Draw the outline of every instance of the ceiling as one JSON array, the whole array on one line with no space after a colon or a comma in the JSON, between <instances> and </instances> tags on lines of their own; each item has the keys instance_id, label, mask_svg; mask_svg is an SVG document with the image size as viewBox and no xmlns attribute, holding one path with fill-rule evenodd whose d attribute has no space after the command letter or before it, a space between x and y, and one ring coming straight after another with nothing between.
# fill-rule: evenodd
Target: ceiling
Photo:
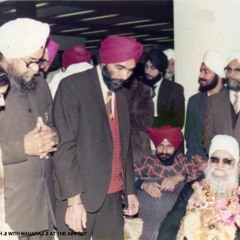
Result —
<instances>
[{"instance_id":1,"label":"ceiling","mask_svg":"<svg viewBox=\"0 0 240 240\"><path fill-rule=\"evenodd\" d=\"M30 17L50 24L51 28L51 34L62 36L83 37L85 46L90 50L98 49L100 41L110 35L122 35L136 37L145 47L158 46L163 49L169 48L173 48L174 43L173 18L173 0L145 1L97 1L8 1L4 1L0 0L0 25L12 19L19 17Z\"/></svg>"}]
</instances>

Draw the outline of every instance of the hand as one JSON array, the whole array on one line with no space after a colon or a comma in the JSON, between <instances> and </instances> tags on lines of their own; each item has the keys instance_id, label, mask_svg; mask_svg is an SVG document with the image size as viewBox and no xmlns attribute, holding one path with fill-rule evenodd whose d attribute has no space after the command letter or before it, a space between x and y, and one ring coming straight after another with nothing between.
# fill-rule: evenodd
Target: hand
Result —
<instances>
[{"instance_id":1,"label":"hand","mask_svg":"<svg viewBox=\"0 0 240 240\"><path fill-rule=\"evenodd\" d=\"M144 181L143 186L142 184L142 189L145 191L151 196L155 198L159 198L162 194L161 190L161 186L158 183L154 182L150 182Z\"/></svg>"},{"instance_id":2,"label":"hand","mask_svg":"<svg viewBox=\"0 0 240 240\"><path fill-rule=\"evenodd\" d=\"M162 181L161 185L161 189L164 191L168 191L172 192L177 184L182 181L184 180L184 176L181 174L180 174L170 177L167 178Z\"/></svg>"},{"instance_id":3,"label":"hand","mask_svg":"<svg viewBox=\"0 0 240 240\"><path fill-rule=\"evenodd\" d=\"M67 208L65 216L65 222L68 227L72 230L76 232L83 232L85 228L86 230L87 218L87 214L85 208L83 204L75 204L77 203L81 203L81 199L79 195L76 196L68 199L68 206L71 206Z\"/></svg>"},{"instance_id":4,"label":"hand","mask_svg":"<svg viewBox=\"0 0 240 240\"><path fill-rule=\"evenodd\" d=\"M197 155L194 157L193 158L196 164L199 171L204 172L204 171L207 166L207 161L203 159L200 155Z\"/></svg>"},{"instance_id":5,"label":"hand","mask_svg":"<svg viewBox=\"0 0 240 240\"><path fill-rule=\"evenodd\" d=\"M136 195L132 194L128 195L127 194L128 202L128 208L126 209L124 209L124 214L129 216L133 216L137 214L139 210L139 203L137 198Z\"/></svg>"},{"instance_id":6,"label":"hand","mask_svg":"<svg viewBox=\"0 0 240 240\"><path fill-rule=\"evenodd\" d=\"M33 155L40 156L41 159L45 158L49 158L47 156L48 153L53 152L57 150L55 146L58 142L58 140L57 133L46 125L43 122L41 117L39 117L37 121L36 127L31 131L27 133L24 137L24 141L25 153L28 155Z\"/></svg>"},{"instance_id":7,"label":"hand","mask_svg":"<svg viewBox=\"0 0 240 240\"><path fill-rule=\"evenodd\" d=\"M57 150L57 148L55 147L58 143L58 136L56 132L45 124L40 116L39 118L38 116L37 125L41 126L40 127L39 137L40 135L42 139L42 142L40 146L41 147L40 150L41 156L40 154L40 159L47 158L48 158L47 154L51 152L53 152Z\"/></svg>"}]
</instances>

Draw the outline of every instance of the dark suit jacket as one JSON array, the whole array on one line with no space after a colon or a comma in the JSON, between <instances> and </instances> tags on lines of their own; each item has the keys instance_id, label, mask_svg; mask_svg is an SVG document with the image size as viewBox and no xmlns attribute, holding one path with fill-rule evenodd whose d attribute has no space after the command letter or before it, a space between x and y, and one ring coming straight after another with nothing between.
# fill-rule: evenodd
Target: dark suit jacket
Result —
<instances>
[{"instance_id":1,"label":"dark suit jacket","mask_svg":"<svg viewBox=\"0 0 240 240\"><path fill-rule=\"evenodd\" d=\"M6 215L6 221L14 231L35 232L47 230L49 226L49 214L51 215L53 222L55 221L53 216L54 202L54 194L52 174L52 160L50 154L48 160L42 160L37 156L29 156L25 154L24 144L23 140L25 135L36 127L37 119L40 116L46 124L53 128L52 113L52 101L50 91L45 80L39 77L36 92L30 93L25 97L19 95L10 90L6 98L6 104L5 109L0 112L0 124L1 128L0 135L0 144L2 151L2 155L4 167Z\"/></svg>"},{"instance_id":2,"label":"dark suit jacket","mask_svg":"<svg viewBox=\"0 0 240 240\"><path fill-rule=\"evenodd\" d=\"M185 104L184 91L183 87L179 84L169 80L163 78L160 88L159 88L157 104L158 113L158 117L154 117L153 126L154 127L160 127L166 125L171 125L173 126L182 128L184 124L185 110Z\"/></svg>"},{"instance_id":3,"label":"dark suit jacket","mask_svg":"<svg viewBox=\"0 0 240 240\"><path fill-rule=\"evenodd\" d=\"M208 97L207 92L200 92L196 94L189 98L188 102L186 118L185 129L185 136L187 151L187 155L191 156L198 155L202 156L205 159L207 159L207 155L203 146L202 138L203 128L203 122L204 116L207 100Z\"/></svg>"},{"instance_id":4,"label":"dark suit jacket","mask_svg":"<svg viewBox=\"0 0 240 240\"><path fill-rule=\"evenodd\" d=\"M239 115L236 123L235 128L233 128L232 119L232 114L230 98L228 90L225 90L209 97L207 103L204 121L203 138L204 146L207 151L209 150L211 140L215 135L220 134L224 134L232 136L240 143L240 120Z\"/></svg>"},{"instance_id":5,"label":"dark suit jacket","mask_svg":"<svg viewBox=\"0 0 240 240\"><path fill-rule=\"evenodd\" d=\"M106 110L102 93L96 69L95 68L84 72L74 74L62 80L59 86L59 88L55 97L53 115L60 137L60 141L58 145L58 150L54 156L54 164L59 185L57 195L63 200L74 196L80 194L85 207L88 212L96 212L102 205L107 193L110 182L112 167L113 145L113 140L107 116ZM127 89L121 89L116 94L119 119L121 144L121 154L123 169L124 190L126 195L135 193L134 175L130 144L130 123L127 98Z\"/></svg>"},{"instance_id":6,"label":"dark suit jacket","mask_svg":"<svg viewBox=\"0 0 240 240\"><path fill-rule=\"evenodd\" d=\"M146 154L151 154L150 142L150 138L146 130L152 126L153 118L153 102L151 96L151 91L149 87L135 79L130 83L132 84L128 87L129 93L129 104L130 112L131 138L131 142L133 157L134 162L140 161Z\"/></svg>"}]
</instances>

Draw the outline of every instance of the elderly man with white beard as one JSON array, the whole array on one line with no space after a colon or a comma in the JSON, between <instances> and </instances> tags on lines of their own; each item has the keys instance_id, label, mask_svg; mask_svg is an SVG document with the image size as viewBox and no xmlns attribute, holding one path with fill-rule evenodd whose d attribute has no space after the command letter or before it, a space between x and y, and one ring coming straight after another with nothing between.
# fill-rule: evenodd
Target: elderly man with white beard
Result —
<instances>
[{"instance_id":1,"label":"elderly man with white beard","mask_svg":"<svg viewBox=\"0 0 240 240\"><path fill-rule=\"evenodd\" d=\"M209 151L209 158L208 165L205 171L205 177L204 177L186 185L180 194L177 201L161 225L159 231L158 240L198 240L203 239L210 240L214 239L219 240L235 240L240 239L239 235L240 217L240 209L239 198L240 192L238 176L239 152L239 145L235 138L227 135L217 135L212 139Z\"/></svg>"}]
</instances>

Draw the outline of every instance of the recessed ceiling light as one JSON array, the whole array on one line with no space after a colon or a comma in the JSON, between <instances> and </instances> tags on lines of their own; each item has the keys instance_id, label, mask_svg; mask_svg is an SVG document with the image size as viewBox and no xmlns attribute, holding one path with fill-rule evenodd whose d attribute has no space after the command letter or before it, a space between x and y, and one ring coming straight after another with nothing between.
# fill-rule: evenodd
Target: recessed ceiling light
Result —
<instances>
[{"instance_id":1,"label":"recessed ceiling light","mask_svg":"<svg viewBox=\"0 0 240 240\"><path fill-rule=\"evenodd\" d=\"M164 40L159 40L155 42L173 42L175 40L173 39L166 39Z\"/></svg>"},{"instance_id":2,"label":"recessed ceiling light","mask_svg":"<svg viewBox=\"0 0 240 240\"><path fill-rule=\"evenodd\" d=\"M111 15L106 15L93 17L89 18L82 19L79 21L89 21L102 19L114 17L121 15L119 14L109 14Z\"/></svg>"},{"instance_id":3,"label":"recessed ceiling light","mask_svg":"<svg viewBox=\"0 0 240 240\"><path fill-rule=\"evenodd\" d=\"M99 31L95 31L85 32L81 33L81 35L85 35L97 33L106 32L109 30L97 30Z\"/></svg>"},{"instance_id":4,"label":"recessed ceiling light","mask_svg":"<svg viewBox=\"0 0 240 240\"><path fill-rule=\"evenodd\" d=\"M15 7L14 9L6 10L8 11L3 11L4 14L7 14L16 12L16 11Z\"/></svg>"},{"instance_id":5,"label":"recessed ceiling light","mask_svg":"<svg viewBox=\"0 0 240 240\"><path fill-rule=\"evenodd\" d=\"M37 3L36 6L38 8L49 5L49 3Z\"/></svg>"},{"instance_id":6,"label":"recessed ceiling light","mask_svg":"<svg viewBox=\"0 0 240 240\"><path fill-rule=\"evenodd\" d=\"M155 38L147 38L144 40L150 40L148 41L155 40L168 39L170 38L168 37L157 37Z\"/></svg>"},{"instance_id":7,"label":"recessed ceiling light","mask_svg":"<svg viewBox=\"0 0 240 240\"><path fill-rule=\"evenodd\" d=\"M89 49L98 48L98 46L85 46L86 49Z\"/></svg>"},{"instance_id":8,"label":"recessed ceiling light","mask_svg":"<svg viewBox=\"0 0 240 240\"><path fill-rule=\"evenodd\" d=\"M153 44L143 44L144 47L149 46L153 46Z\"/></svg>"},{"instance_id":9,"label":"recessed ceiling light","mask_svg":"<svg viewBox=\"0 0 240 240\"><path fill-rule=\"evenodd\" d=\"M145 19L147 20L142 20L134 21L124 22L115 24L113 25L120 26L127 25L139 23L148 22L153 20L150 19Z\"/></svg>"},{"instance_id":10,"label":"recessed ceiling light","mask_svg":"<svg viewBox=\"0 0 240 240\"><path fill-rule=\"evenodd\" d=\"M95 42L99 42L103 39L96 39L94 40L84 40L85 43L91 43Z\"/></svg>"},{"instance_id":11,"label":"recessed ceiling light","mask_svg":"<svg viewBox=\"0 0 240 240\"><path fill-rule=\"evenodd\" d=\"M73 12L71 13L58 15L53 17L54 18L61 18L73 16L86 14L89 13L95 12L95 10L85 10L87 11L83 11Z\"/></svg>"},{"instance_id":12,"label":"recessed ceiling light","mask_svg":"<svg viewBox=\"0 0 240 240\"><path fill-rule=\"evenodd\" d=\"M159 31L173 31L175 29L171 28L168 28L170 29L163 29Z\"/></svg>"},{"instance_id":13,"label":"recessed ceiling light","mask_svg":"<svg viewBox=\"0 0 240 240\"><path fill-rule=\"evenodd\" d=\"M118 34L113 35L115 36L129 36L134 34L136 33L120 33Z\"/></svg>"},{"instance_id":14,"label":"recessed ceiling light","mask_svg":"<svg viewBox=\"0 0 240 240\"><path fill-rule=\"evenodd\" d=\"M81 28L71 29L59 31L62 33L74 32L79 31L87 30L90 28L87 27L85 28Z\"/></svg>"},{"instance_id":15,"label":"recessed ceiling light","mask_svg":"<svg viewBox=\"0 0 240 240\"><path fill-rule=\"evenodd\" d=\"M134 26L134 28L139 28L150 27L157 26L166 25L169 23L157 23L153 24L148 24L142 25Z\"/></svg>"},{"instance_id":16,"label":"recessed ceiling light","mask_svg":"<svg viewBox=\"0 0 240 240\"><path fill-rule=\"evenodd\" d=\"M133 35L131 36L137 38L146 37L150 35L148 34L140 34L142 35L138 34L140 35Z\"/></svg>"}]
</instances>

